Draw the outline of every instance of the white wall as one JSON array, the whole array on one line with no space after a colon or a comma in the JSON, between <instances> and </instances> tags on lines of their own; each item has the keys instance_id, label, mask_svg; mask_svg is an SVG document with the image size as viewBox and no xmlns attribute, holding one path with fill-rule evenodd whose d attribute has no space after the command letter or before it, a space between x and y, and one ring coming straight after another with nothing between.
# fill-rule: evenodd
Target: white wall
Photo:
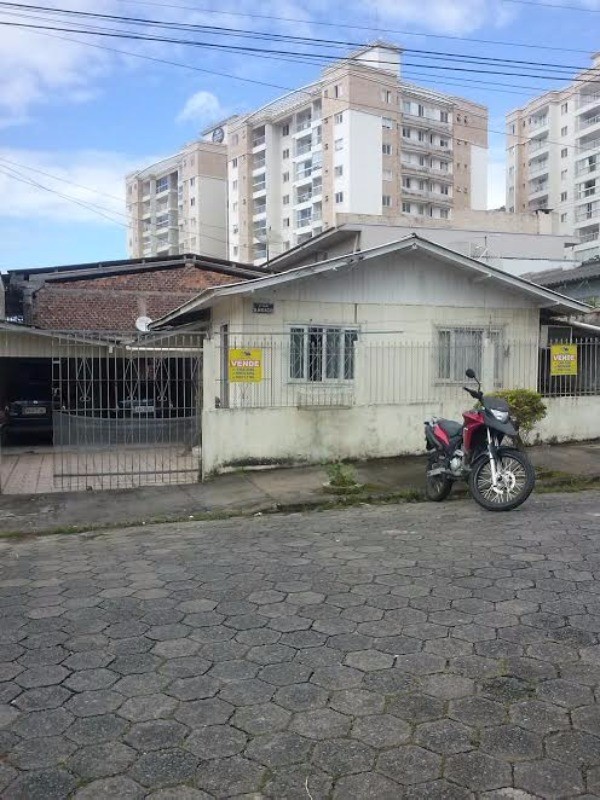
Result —
<instances>
[{"instance_id":1,"label":"white wall","mask_svg":"<svg viewBox=\"0 0 600 800\"><path fill-rule=\"evenodd\" d=\"M194 251L204 255L222 258L228 258L227 195L227 180L223 179L201 176L196 179L198 184L196 208L190 210L188 218L197 216L198 244ZM193 214L194 209L198 214Z\"/></svg>"},{"instance_id":2,"label":"white wall","mask_svg":"<svg viewBox=\"0 0 600 800\"><path fill-rule=\"evenodd\" d=\"M354 213L382 215L382 124L380 116L348 109L344 114L343 122L338 128L343 131L344 151L334 154L342 158L334 158L335 162L344 164L344 205L335 208L339 211L350 210ZM334 138L338 137L337 127Z\"/></svg>"},{"instance_id":3,"label":"white wall","mask_svg":"<svg viewBox=\"0 0 600 800\"><path fill-rule=\"evenodd\" d=\"M471 166L471 184L470 188L471 200L471 208L475 210L482 210L487 209L488 162L488 150L486 148L471 144L470 148Z\"/></svg>"},{"instance_id":4,"label":"white wall","mask_svg":"<svg viewBox=\"0 0 600 800\"><path fill-rule=\"evenodd\" d=\"M534 434L541 441L556 441L560 442L586 440L600 438L600 395L594 396L550 398L544 400L548 409L546 418L537 424Z\"/></svg>"}]
</instances>

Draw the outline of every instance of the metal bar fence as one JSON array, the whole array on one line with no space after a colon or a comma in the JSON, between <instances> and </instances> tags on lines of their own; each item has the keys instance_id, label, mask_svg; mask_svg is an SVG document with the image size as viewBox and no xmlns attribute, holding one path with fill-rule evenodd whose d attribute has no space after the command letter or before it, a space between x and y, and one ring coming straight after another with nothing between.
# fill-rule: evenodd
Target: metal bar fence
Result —
<instances>
[{"instance_id":1,"label":"metal bar fence","mask_svg":"<svg viewBox=\"0 0 600 800\"><path fill-rule=\"evenodd\" d=\"M229 333L216 342L215 362L219 367L215 390L215 406L223 408L338 407L373 405L455 404L464 401L465 369L470 366L480 376L484 390L489 393L499 389L526 388L539 391L546 397L575 397L600 394L600 340L591 339L576 343L576 375L552 375L552 347L541 347L537 341L507 341L496 335L486 337L475 331L456 337L440 332L437 341L413 342L390 341L389 336L359 334L349 329L300 326L282 334L256 335L236 335ZM255 358L260 365L254 373L236 373L236 363Z\"/></svg>"}]
</instances>

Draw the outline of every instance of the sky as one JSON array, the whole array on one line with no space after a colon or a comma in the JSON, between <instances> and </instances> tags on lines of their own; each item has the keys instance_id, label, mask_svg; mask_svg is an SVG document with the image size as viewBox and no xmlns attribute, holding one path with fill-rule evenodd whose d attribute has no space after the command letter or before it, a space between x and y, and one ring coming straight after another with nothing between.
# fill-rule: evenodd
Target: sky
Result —
<instances>
[{"instance_id":1,"label":"sky","mask_svg":"<svg viewBox=\"0 0 600 800\"><path fill-rule=\"evenodd\" d=\"M147 23L94 20L72 14L58 15L0 2L0 211L0 270L126 258L125 174L172 153L196 137L204 127L232 113L248 111L294 88L316 79L327 61L322 54L341 56L357 45L381 38L411 49L430 52L404 54L403 76L409 81L477 101L489 107L489 208L504 204L504 129L506 113L544 91L566 85L563 75L590 65L590 55L600 49L600 0L443 0L239 0L29 0L46 8L124 16ZM167 37L194 40L195 45L85 35L81 30L133 31L165 36L165 30L148 27L147 20L254 31L250 46L279 51L274 55L240 53L230 48L249 45L232 31L217 34L172 30ZM476 67L466 72L450 58L455 53L537 63L528 76L481 75ZM311 40L304 45L261 40L260 33L301 36ZM22 24L76 28L78 32L19 28ZM290 51L313 54L312 64L286 56ZM554 65L564 66L559 80L553 72Z\"/></svg>"}]
</instances>

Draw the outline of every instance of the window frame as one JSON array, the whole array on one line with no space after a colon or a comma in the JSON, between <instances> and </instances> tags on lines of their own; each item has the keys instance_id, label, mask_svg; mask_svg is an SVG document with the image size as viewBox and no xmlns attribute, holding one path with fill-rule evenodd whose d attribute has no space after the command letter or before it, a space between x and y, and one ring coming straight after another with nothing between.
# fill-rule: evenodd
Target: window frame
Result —
<instances>
[{"instance_id":1,"label":"window frame","mask_svg":"<svg viewBox=\"0 0 600 800\"><path fill-rule=\"evenodd\" d=\"M485 337L495 339L496 347L494 369L494 387L500 386L502 382L502 363L500 359L503 351L504 330L502 326L492 327L481 325L436 325L435 330L436 337L435 384L458 385L464 383L465 378L464 374L466 366L473 368L477 374L481 373L483 357L483 345ZM479 334L480 338L479 346L480 350L476 363L464 364L459 362L456 358L457 347L456 336L465 334L470 335ZM448 369L446 375L442 375L442 334L448 334Z\"/></svg>"},{"instance_id":2,"label":"window frame","mask_svg":"<svg viewBox=\"0 0 600 800\"><path fill-rule=\"evenodd\" d=\"M356 371L355 344L359 339L360 329L357 325L333 324L298 323L288 325L288 334L287 381L292 384L301 385L311 385L346 386L356 381ZM329 360L328 350L331 346L328 342L333 334L338 334L334 361ZM301 361L294 362L294 336L301 336L302 343L299 354ZM316 344L317 360L311 363L311 337L320 337L320 344ZM332 364L335 368L335 376L329 372Z\"/></svg>"}]
</instances>

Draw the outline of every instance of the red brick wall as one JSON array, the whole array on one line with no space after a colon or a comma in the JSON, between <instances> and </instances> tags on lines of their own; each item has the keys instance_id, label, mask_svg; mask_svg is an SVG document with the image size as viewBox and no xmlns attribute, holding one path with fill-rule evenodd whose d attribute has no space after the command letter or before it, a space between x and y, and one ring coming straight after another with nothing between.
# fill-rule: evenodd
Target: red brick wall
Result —
<instances>
[{"instance_id":1,"label":"red brick wall","mask_svg":"<svg viewBox=\"0 0 600 800\"><path fill-rule=\"evenodd\" d=\"M177 269L158 270L73 281L54 281L43 286L34 295L32 309L32 324L43 329L74 330L130 331L135 330L135 322L138 317L144 315L157 319L187 301L206 288L233 282L238 279L218 273L207 272L191 266Z\"/></svg>"}]
</instances>

